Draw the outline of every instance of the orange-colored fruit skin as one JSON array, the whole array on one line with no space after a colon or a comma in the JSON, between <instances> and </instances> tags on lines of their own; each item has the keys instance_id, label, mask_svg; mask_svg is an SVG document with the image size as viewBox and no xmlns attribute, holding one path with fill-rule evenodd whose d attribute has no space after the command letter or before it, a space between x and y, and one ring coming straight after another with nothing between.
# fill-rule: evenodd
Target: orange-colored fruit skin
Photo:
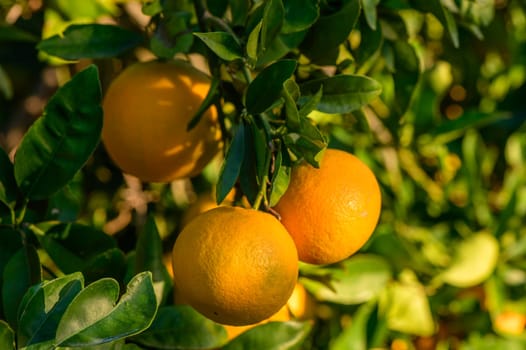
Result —
<instances>
[{"instance_id":1,"label":"orange-colored fruit skin","mask_svg":"<svg viewBox=\"0 0 526 350\"><path fill-rule=\"evenodd\" d=\"M352 154L339 150L327 149L324 153L319 170L306 163L293 168L288 189L274 208L281 217L281 221L293 238L301 261L313 264L325 264L334 263L345 259L360 249L370 237L374 230L379 219L381 207L381 194L379 185L374 175L367 165Z\"/></svg>"},{"instance_id":2,"label":"orange-colored fruit skin","mask_svg":"<svg viewBox=\"0 0 526 350\"><path fill-rule=\"evenodd\" d=\"M220 206L199 215L187 224L176 240L173 250L174 282L185 301L195 309L210 319L221 324L240 326L258 323L274 314L285 305L293 290L298 276L298 257L294 243L281 223L272 215L256 210L237 207Z\"/></svg>"},{"instance_id":3,"label":"orange-colored fruit skin","mask_svg":"<svg viewBox=\"0 0 526 350\"><path fill-rule=\"evenodd\" d=\"M103 103L104 119L102 134L102 140L109 155L124 172L135 176L144 181L157 182L168 182L175 179L193 176L201 172L222 146L220 129L215 108L209 108L202 116L198 124L188 132L187 125L192 119L206 96L210 87L210 79L203 73L182 61L161 62L156 60L149 62L132 64L123 71L111 83L106 91Z\"/></svg>"}]
</instances>

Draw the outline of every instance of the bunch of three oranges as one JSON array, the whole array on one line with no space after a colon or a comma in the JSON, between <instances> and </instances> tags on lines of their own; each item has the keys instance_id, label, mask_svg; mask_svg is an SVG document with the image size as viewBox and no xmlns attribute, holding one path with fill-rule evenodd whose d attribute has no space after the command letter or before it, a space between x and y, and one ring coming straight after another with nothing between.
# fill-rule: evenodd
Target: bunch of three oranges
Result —
<instances>
[{"instance_id":1,"label":"bunch of three oranges","mask_svg":"<svg viewBox=\"0 0 526 350\"><path fill-rule=\"evenodd\" d=\"M262 211L230 206L221 206L200 214L184 227L173 248L174 282L180 294L195 309L214 321L229 325L244 325L257 323L273 315L286 304L297 282L299 261L314 264L331 264L347 258L363 246L373 232L380 214L381 200L379 185L372 171L356 157L344 151L327 148L318 169L304 163L293 168L289 187L274 209L280 218ZM196 127L188 131L187 126L206 96L211 84L207 76L184 62L154 62L137 63L124 70L111 84L105 94L103 140L109 155L122 170L146 181L163 182L198 174L221 148L221 135L215 110L211 107L204 113Z\"/></svg>"}]
</instances>

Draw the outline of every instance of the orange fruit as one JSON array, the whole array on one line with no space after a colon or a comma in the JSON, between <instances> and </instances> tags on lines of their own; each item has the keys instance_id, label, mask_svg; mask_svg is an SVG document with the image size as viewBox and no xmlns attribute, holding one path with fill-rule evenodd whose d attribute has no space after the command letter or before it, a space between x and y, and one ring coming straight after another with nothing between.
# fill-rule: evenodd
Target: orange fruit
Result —
<instances>
[{"instance_id":1,"label":"orange fruit","mask_svg":"<svg viewBox=\"0 0 526 350\"><path fill-rule=\"evenodd\" d=\"M238 207L221 206L198 215L186 225L177 238L173 250L174 282L185 301L203 315L216 322L228 325L245 325L257 323L271 316L285 305L293 290L298 276L298 257L294 243L284 227L274 216L260 211Z\"/></svg>"},{"instance_id":2,"label":"orange fruit","mask_svg":"<svg viewBox=\"0 0 526 350\"><path fill-rule=\"evenodd\" d=\"M208 109L194 128L187 132L187 125L194 116L210 89L210 78L184 61L173 61L167 62L151 61L143 63L136 63L128 67L109 85L103 101L104 120L102 132L102 140L109 155L122 170L145 181L158 182L166 182L199 174L218 152L222 145L220 129L217 119L217 111L213 108Z\"/></svg>"},{"instance_id":3,"label":"orange fruit","mask_svg":"<svg viewBox=\"0 0 526 350\"><path fill-rule=\"evenodd\" d=\"M287 302L288 309L290 313L295 319L304 320L310 319L314 317L316 304L313 298L307 291L301 282L297 282L294 288L293 292L291 296Z\"/></svg>"},{"instance_id":4,"label":"orange fruit","mask_svg":"<svg viewBox=\"0 0 526 350\"><path fill-rule=\"evenodd\" d=\"M327 149L324 153L319 170L305 162L293 168L289 186L287 190L274 208L281 217L281 221L292 237L297 247L299 259L304 262L314 264L326 264L340 261L350 256L363 246L372 234L378 222L381 206L381 195L378 183L374 175L367 165L355 156L341 150Z\"/></svg>"},{"instance_id":5,"label":"orange fruit","mask_svg":"<svg viewBox=\"0 0 526 350\"><path fill-rule=\"evenodd\" d=\"M514 335L519 335L523 333L525 329L526 325L526 315L520 313L515 311L504 311L497 315L494 321L494 326L495 330L505 334Z\"/></svg>"}]
</instances>

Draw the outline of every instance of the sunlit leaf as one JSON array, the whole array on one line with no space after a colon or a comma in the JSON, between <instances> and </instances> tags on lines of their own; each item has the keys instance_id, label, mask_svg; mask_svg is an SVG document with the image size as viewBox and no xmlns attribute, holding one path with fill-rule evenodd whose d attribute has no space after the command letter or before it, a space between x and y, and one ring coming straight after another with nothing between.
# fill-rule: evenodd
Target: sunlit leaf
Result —
<instances>
[{"instance_id":1,"label":"sunlit leaf","mask_svg":"<svg viewBox=\"0 0 526 350\"><path fill-rule=\"evenodd\" d=\"M375 307L375 302L369 302L360 306L354 314L352 322L344 328L342 332L332 340L329 349L332 350L345 350L349 349L358 350L365 350L369 349L367 345L367 325L369 318Z\"/></svg>"},{"instance_id":2,"label":"sunlit leaf","mask_svg":"<svg viewBox=\"0 0 526 350\"><path fill-rule=\"evenodd\" d=\"M390 330L416 335L429 336L435 332L435 326L428 299L423 286L415 282L411 283L407 283L393 282L381 296L379 304L379 311L387 320L387 324Z\"/></svg>"},{"instance_id":3,"label":"sunlit leaf","mask_svg":"<svg viewBox=\"0 0 526 350\"><path fill-rule=\"evenodd\" d=\"M242 48L232 35L228 33L224 32L208 32L206 33L195 33L193 34L203 41L215 54L221 58L226 61L232 61L243 57Z\"/></svg>"},{"instance_id":4,"label":"sunlit leaf","mask_svg":"<svg viewBox=\"0 0 526 350\"><path fill-rule=\"evenodd\" d=\"M119 302L115 305L119 296L119 284L114 279L102 279L89 285L79 293L67 308L58 326L56 333L56 344L64 346L91 346L113 341L140 333L149 327L155 316L157 309L157 304L150 272L144 272L135 276L128 284L126 293L120 298Z\"/></svg>"},{"instance_id":5,"label":"sunlit leaf","mask_svg":"<svg viewBox=\"0 0 526 350\"><path fill-rule=\"evenodd\" d=\"M0 320L0 349L7 350L15 350L15 334L14 332L5 321Z\"/></svg>"},{"instance_id":6,"label":"sunlit leaf","mask_svg":"<svg viewBox=\"0 0 526 350\"><path fill-rule=\"evenodd\" d=\"M329 286L311 279L304 279L304 286L319 300L332 302L342 304L357 304L365 302L378 296L386 286L392 277L391 269L387 262L380 256L370 255L356 255L342 263L341 266L323 268L318 272L330 276L331 281Z\"/></svg>"},{"instance_id":7,"label":"sunlit leaf","mask_svg":"<svg viewBox=\"0 0 526 350\"><path fill-rule=\"evenodd\" d=\"M497 264L499 253L499 245L497 240L491 235L487 233L479 233L471 236L457 244L454 258L450 266L439 277L441 280L454 286L465 288L476 285L486 280L493 272Z\"/></svg>"},{"instance_id":8,"label":"sunlit leaf","mask_svg":"<svg viewBox=\"0 0 526 350\"><path fill-rule=\"evenodd\" d=\"M18 343L19 347L25 347L37 349L45 344L43 348L47 348L51 349L55 338L55 332L60 320L68 306L76 295L82 290L84 282L81 273L75 273L67 276L44 282L28 291L25 296L20 309L19 322L17 334Z\"/></svg>"}]
</instances>

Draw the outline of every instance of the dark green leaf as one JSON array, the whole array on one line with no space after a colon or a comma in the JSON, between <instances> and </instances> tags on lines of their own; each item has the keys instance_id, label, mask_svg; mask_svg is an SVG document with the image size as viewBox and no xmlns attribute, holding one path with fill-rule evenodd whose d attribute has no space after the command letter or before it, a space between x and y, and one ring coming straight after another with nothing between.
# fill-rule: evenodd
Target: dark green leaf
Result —
<instances>
[{"instance_id":1,"label":"dark green leaf","mask_svg":"<svg viewBox=\"0 0 526 350\"><path fill-rule=\"evenodd\" d=\"M245 101L247 109L251 114L256 114L264 112L273 105L280 96L283 87L283 83L292 76L296 68L297 62L294 60L280 60L262 70L247 88Z\"/></svg>"},{"instance_id":2,"label":"dark green leaf","mask_svg":"<svg viewBox=\"0 0 526 350\"><path fill-rule=\"evenodd\" d=\"M50 55L70 60L75 60L83 58L109 58L117 56L132 48L140 44L143 40L142 36L138 33L127 30L118 26L91 23L93 24L77 24L71 25L60 35L56 35L41 41L37 46L38 49Z\"/></svg>"},{"instance_id":3,"label":"dark green leaf","mask_svg":"<svg viewBox=\"0 0 526 350\"><path fill-rule=\"evenodd\" d=\"M276 155L274 163L274 171L271 182L271 189L269 203L270 207L275 206L279 201L281 197L286 191L288 187L290 182L291 170L291 163L289 158L288 153L283 150L279 150Z\"/></svg>"},{"instance_id":4,"label":"dark green leaf","mask_svg":"<svg viewBox=\"0 0 526 350\"><path fill-rule=\"evenodd\" d=\"M13 88L13 84L10 77L8 75L1 65L0 66L0 92L4 97L5 99L9 100L13 98L14 91Z\"/></svg>"},{"instance_id":5,"label":"dark green leaf","mask_svg":"<svg viewBox=\"0 0 526 350\"><path fill-rule=\"evenodd\" d=\"M189 29L189 22L191 18L191 13L180 11L182 12L165 12L165 15L157 26L150 40L150 47L154 54L160 58L173 59L173 56L178 53L187 53L190 49L194 41L194 37Z\"/></svg>"},{"instance_id":6,"label":"dark green leaf","mask_svg":"<svg viewBox=\"0 0 526 350\"><path fill-rule=\"evenodd\" d=\"M114 305L119 295L119 285L114 279L102 279L89 285L78 294L66 310L58 326L56 333L56 344L63 346L91 346L110 342L140 333L149 327L155 316L157 309L157 304L151 274L147 271L135 276L128 285L126 293L121 297L117 305Z\"/></svg>"},{"instance_id":7,"label":"dark green leaf","mask_svg":"<svg viewBox=\"0 0 526 350\"><path fill-rule=\"evenodd\" d=\"M5 350L15 350L15 336L14 332L5 321L0 320L0 349Z\"/></svg>"},{"instance_id":8,"label":"dark green leaf","mask_svg":"<svg viewBox=\"0 0 526 350\"><path fill-rule=\"evenodd\" d=\"M133 340L142 345L153 348L160 349L203 349L218 348L227 341L227 334L224 328L206 318L189 306L183 305L178 306L168 306L160 308L155 319L150 327L144 332L134 337Z\"/></svg>"},{"instance_id":9,"label":"dark green leaf","mask_svg":"<svg viewBox=\"0 0 526 350\"><path fill-rule=\"evenodd\" d=\"M381 85L375 80L365 76L357 75L338 75L336 76L309 81L301 85L302 97L299 102L301 103L305 96L311 96L315 94L323 87L323 95L316 109L326 113L347 113L359 109L367 104L381 93Z\"/></svg>"},{"instance_id":10,"label":"dark green leaf","mask_svg":"<svg viewBox=\"0 0 526 350\"><path fill-rule=\"evenodd\" d=\"M280 59L292 50L298 47L301 42L306 34L306 31L300 31L302 32L286 33L282 33L278 35L275 39L267 48L267 49L258 56L256 64L256 67L262 67L276 60Z\"/></svg>"},{"instance_id":11,"label":"dark green leaf","mask_svg":"<svg viewBox=\"0 0 526 350\"><path fill-rule=\"evenodd\" d=\"M0 201L7 205L12 207L17 197L17 186L14 174L13 164L11 162L8 156L0 146Z\"/></svg>"},{"instance_id":12,"label":"dark green leaf","mask_svg":"<svg viewBox=\"0 0 526 350\"><path fill-rule=\"evenodd\" d=\"M317 19L319 15L319 9L317 1L311 0L284 0L283 2L285 14L284 15L284 21L282 29L282 33L290 33L302 31L309 28Z\"/></svg>"},{"instance_id":13,"label":"dark green leaf","mask_svg":"<svg viewBox=\"0 0 526 350\"><path fill-rule=\"evenodd\" d=\"M199 122L203 114L211 107L218 97L219 91L218 89L220 84L220 80L213 77L210 88L205 98L196 112L194 116L190 121L187 126L187 130L193 129Z\"/></svg>"},{"instance_id":14,"label":"dark green leaf","mask_svg":"<svg viewBox=\"0 0 526 350\"><path fill-rule=\"evenodd\" d=\"M359 16L360 10L360 5L359 1L346 1L339 10L329 15L321 16L318 19L310 28L307 35L302 43L300 47L302 52L313 61L318 61L322 60L342 43L347 39Z\"/></svg>"},{"instance_id":15,"label":"dark green leaf","mask_svg":"<svg viewBox=\"0 0 526 350\"><path fill-rule=\"evenodd\" d=\"M230 6L230 10L232 18L232 25L244 25L248 14L251 1L247 0L228 0Z\"/></svg>"},{"instance_id":16,"label":"dark green leaf","mask_svg":"<svg viewBox=\"0 0 526 350\"><path fill-rule=\"evenodd\" d=\"M193 33L200 39L218 56L222 59L226 61L231 61L242 58L243 56L242 48L236 40L231 34L224 32L209 32L205 33Z\"/></svg>"},{"instance_id":17,"label":"dark green leaf","mask_svg":"<svg viewBox=\"0 0 526 350\"><path fill-rule=\"evenodd\" d=\"M32 34L14 26L10 25L0 25L0 42L21 42L36 43L39 39Z\"/></svg>"},{"instance_id":18,"label":"dark green leaf","mask_svg":"<svg viewBox=\"0 0 526 350\"><path fill-rule=\"evenodd\" d=\"M413 47L405 41L400 40L393 43L395 58L395 70L393 77L395 88L396 111L402 116L408 109L419 79L420 73L420 62Z\"/></svg>"},{"instance_id":19,"label":"dark green leaf","mask_svg":"<svg viewBox=\"0 0 526 350\"><path fill-rule=\"evenodd\" d=\"M239 176L242 164L245 154L245 127L243 123L238 125L238 126L228 149L224 160L221 169L216 192L216 197L217 203L221 203L232 188L237 180L238 176Z\"/></svg>"},{"instance_id":20,"label":"dark green leaf","mask_svg":"<svg viewBox=\"0 0 526 350\"><path fill-rule=\"evenodd\" d=\"M41 281L40 261L36 250L33 246L29 245L19 249L7 262L4 268L2 289L3 307L5 318L15 329L17 325L19 305L26 290L32 285Z\"/></svg>"},{"instance_id":21,"label":"dark green leaf","mask_svg":"<svg viewBox=\"0 0 526 350\"><path fill-rule=\"evenodd\" d=\"M96 66L91 66L76 74L70 81L60 88L47 104L43 116L36 121L27 132L16 152L14 168L16 181L24 195L30 199L45 199L67 184L88 159L98 144L102 127L101 93L97 70Z\"/></svg>"},{"instance_id":22,"label":"dark green leaf","mask_svg":"<svg viewBox=\"0 0 526 350\"><path fill-rule=\"evenodd\" d=\"M250 127L246 127L245 142L245 147L243 163L240 170L239 179L240 186L242 191L245 195L250 203L254 203L255 200L259 192L261 178L258 174L258 163L262 164L260 159L265 157L267 149L259 143L256 143L256 135L253 134L257 128L253 125ZM260 154L257 160L254 155L257 155L257 149L259 149Z\"/></svg>"},{"instance_id":23,"label":"dark green leaf","mask_svg":"<svg viewBox=\"0 0 526 350\"><path fill-rule=\"evenodd\" d=\"M381 51L383 40L382 29L380 25L376 30L372 30L369 26L361 22L360 32L361 38L361 43L357 50L353 51L355 60L359 66L359 72L367 72L374 64Z\"/></svg>"},{"instance_id":24,"label":"dark green leaf","mask_svg":"<svg viewBox=\"0 0 526 350\"><path fill-rule=\"evenodd\" d=\"M300 96L293 96L295 95L293 89L287 87L287 84L284 84L284 89L282 89L282 94L281 94L284 99L285 105L284 103L285 108L286 118L286 125L290 131L298 131L300 128L300 115L296 103L296 99ZM284 83L291 82L288 85L292 85L296 87L298 91L298 95L299 95L299 88L293 80L289 79Z\"/></svg>"},{"instance_id":25,"label":"dark green leaf","mask_svg":"<svg viewBox=\"0 0 526 350\"><path fill-rule=\"evenodd\" d=\"M110 236L90 226L74 223L61 223L50 228L44 236L38 236L39 240L45 250L60 270L67 274L83 270L87 265L90 260L99 254L116 247L116 241Z\"/></svg>"},{"instance_id":26,"label":"dark green leaf","mask_svg":"<svg viewBox=\"0 0 526 350\"><path fill-rule=\"evenodd\" d=\"M20 310L19 322L17 334L19 347L28 347L33 346L38 349L40 345L46 344L44 348L51 349L55 338L55 332L60 320L68 306L76 295L82 290L84 282L81 273L75 273L67 276L44 282L29 290L24 297Z\"/></svg>"},{"instance_id":27,"label":"dark green leaf","mask_svg":"<svg viewBox=\"0 0 526 350\"><path fill-rule=\"evenodd\" d=\"M323 94L323 84L316 93L312 95L309 95L308 98L304 98L303 100L303 104L301 106L299 110L299 114L300 118L304 118L308 116L312 111L316 109L322 98Z\"/></svg>"},{"instance_id":28,"label":"dark green leaf","mask_svg":"<svg viewBox=\"0 0 526 350\"><path fill-rule=\"evenodd\" d=\"M3 300L2 296L2 292L4 280L4 270L7 264L14 255L23 247L22 238L22 233L14 229L10 228L0 228L0 301ZM2 314L3 303L0 303L0 319ZM10 283L12 282L8 281Z\"/></svg>"},{"instance_id":29,"label":"dark green leaf","mask_svg":"<svg viewBox=\"0 0 526 350\"><path fill-rule=\"evenodd\" d=\"M283 5L282 0L267 0L265 6L263 16L261 23L262 23L260 34L260 43L258 46L258 56L267 49L276 38L280 32L283 24L284 16L284 9Z\"/></svg>"},{"instance_id":30,"label":"dark green leaf","mask_svg":"<svg viewBox=\"0 0 526 350\"><path fill-rule=\"evenodd\" d=\"M376 30L377 16L377 11L376 7L380 2L380 0L361 0L361 5L368 25L372 30Z\"/></svg>"},{"instance_id":31,"label":"dark green leaf","mask_svg":"<svg viewBox=\"0 0 526 350\"><path fill-rule=\"evenodd\" d=\"M343 330L339 335L332 340L330 350L345 350L349 349L358 350L365 350L369 349L367 342L367 324L372 312L375 309L376 301L371 301L361 305L353 315L353 320Z\"/></svg>"},{"instance_id":32,"label":"dark green leaf","mask_svg":"<svg viewBox=\"0 0 526 350\"><path fill-rule=\"evenodd\" d=\"M298 349L310 332L312 327L310 323L306 322L300 322L290 321L288 322L270 322L253 328L245 332L226 345L222 350L266 349L264 350L279 350Z\"/></svg>"},{"instance_id":33,"label":"dark green leaf","mask_svg":"<svg viewBox=\"0 0 526 350\"><path fill-rule=\"evenodd\" d=\"M163 252L162 241L157 228L154 218L150 215L147 220L145 225L137 240L135 252L135 273L139 273L145 271L151 271L158 302L159 304L169 296L172 294L172 280L163 262Z\"/></svg>"},{"instance_id":34,"label":"dark green leaf","mask_svg":"<svg viewBox=\"0 0 526 350\"><path fill-rule=\"evenodd\" d=\"M82 271L87 282L94 281L104 277L109 277L120 281L124 276L126 268L126 262L124 254L119 248L113 248L107 250L92 257L87 261Z\"/></svg>"}]
</instances>

